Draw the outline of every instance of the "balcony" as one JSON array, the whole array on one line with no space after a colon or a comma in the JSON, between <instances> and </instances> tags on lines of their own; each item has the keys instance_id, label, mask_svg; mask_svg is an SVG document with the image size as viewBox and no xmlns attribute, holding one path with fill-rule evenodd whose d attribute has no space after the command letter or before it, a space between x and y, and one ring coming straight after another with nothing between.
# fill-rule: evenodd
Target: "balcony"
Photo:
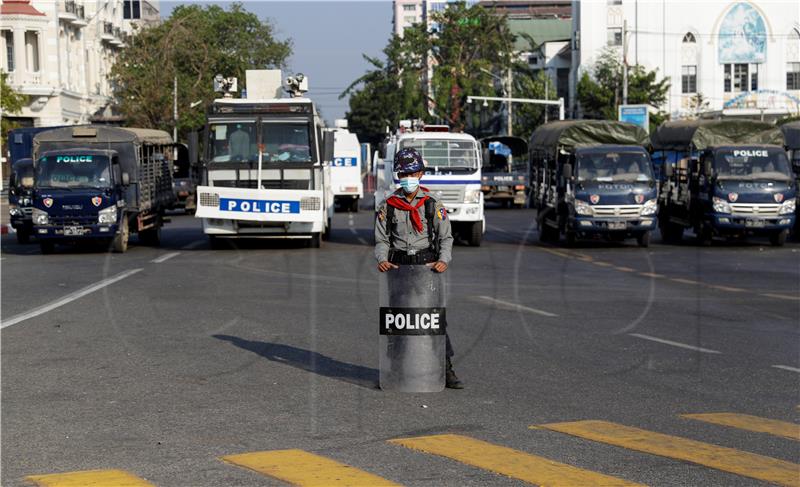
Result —
<instances>
[{"instance_id":1,"label":"balcony","mask_svg":"<svg viewBox=\"0 0 800 487\"><path fill-rule=\"evenodd\" d=\"M76 19L72 21L72 25L79 27L84 27L88 25L88 22L85 15L85 7L82 5L76 5L75 11Z\"/></svg>"},{"instance_id":2,"label":"balcony","mask_svg":"<svg viewBox=\"0 0 800 487\"><path fill-rule=\"evenodd\" d=\"M102 41L110 43L115 40L114 35L114 30L112 22L103 22L103 28L100 37Z\"/></svg>"},{"instance_id":3,"label":"balcony","mask_svg":"<svg viewBox=\"0 0 800 487\"><path fill-rule=\"evenodd\" d=\"M77 6L74 0L66 0L63 5L63 8L59 8L59 12L58 16L60 20L70 23L78 19L77 12Z\"/></svg>"}]
</instances>

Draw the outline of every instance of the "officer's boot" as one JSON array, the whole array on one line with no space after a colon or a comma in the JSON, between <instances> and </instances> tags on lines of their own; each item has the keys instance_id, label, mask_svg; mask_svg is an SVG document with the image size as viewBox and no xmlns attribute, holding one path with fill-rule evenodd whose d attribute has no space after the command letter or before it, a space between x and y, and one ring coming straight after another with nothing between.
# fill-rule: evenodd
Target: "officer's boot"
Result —
<instances>
[{"instance_id":1,"label":"officer's boot","mask_svg":"<svg viewBox=\"0 0 800 487\"><path fill-rule=\"evenodd\" d=\"M449 357L447 357L446 362L446 387L453 389L463 389L464 385L462 381L457 377L453 370L451 361Z\"/></svg>"}]
</instances>

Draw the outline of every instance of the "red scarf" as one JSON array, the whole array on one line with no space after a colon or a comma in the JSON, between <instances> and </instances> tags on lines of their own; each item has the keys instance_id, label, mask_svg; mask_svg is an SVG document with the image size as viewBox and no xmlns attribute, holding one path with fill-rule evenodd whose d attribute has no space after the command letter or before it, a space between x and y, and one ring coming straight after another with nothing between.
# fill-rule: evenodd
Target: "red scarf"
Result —
<instances>
[{"instance_id":1,"label":"red scarf","mask_svg":"<svg viewBox=\"0 0 800 487\"><path fill-rule=\"evenodd\" d=\"M397 209L398 209L410 212L412 223L412 225L417 233L423 233L423 225L418 210L422 206L424 205L425 201L429 199L428 194L422 197L415 206L410 205L405 198L398 197L396 194L387 199L387 204Z\"/></svg>"}]
</instances>

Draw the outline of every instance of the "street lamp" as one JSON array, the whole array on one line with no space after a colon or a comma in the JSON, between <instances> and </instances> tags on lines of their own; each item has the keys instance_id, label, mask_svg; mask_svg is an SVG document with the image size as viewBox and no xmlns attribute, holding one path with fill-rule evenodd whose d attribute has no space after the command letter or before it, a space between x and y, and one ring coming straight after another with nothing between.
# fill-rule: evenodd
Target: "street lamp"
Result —
<instances>
[{"instance_id":1,"label":"street lamp","mask_svg":"<svg viewBox=\"0 0 800 487\"><path fill-rule=\"evenodd\" d=\"M511 72L509 68L509 74L506 80L484 68L478 68L483 72L493 77L501 82L502 89L507 99L507 135L512 136L512 104L510 100L512 96L511 91L512 87ZM484 100L484 107L487 106L486 100ZM509 85L505 86L506 81Z\"/></svg>"}]
</instances>

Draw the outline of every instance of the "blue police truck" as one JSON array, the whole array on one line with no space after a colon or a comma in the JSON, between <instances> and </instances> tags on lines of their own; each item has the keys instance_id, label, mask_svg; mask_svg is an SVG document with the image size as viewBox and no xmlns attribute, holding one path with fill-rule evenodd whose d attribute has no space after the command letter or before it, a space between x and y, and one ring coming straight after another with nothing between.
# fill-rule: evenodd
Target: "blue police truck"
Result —
<instances>
[{"instance_id":1,"label":"blue police truck","mask_svg":"<svg viewBox=\"0 0 800 487\"><path fill-rule=\"evenodd\" d=\"M174 143L168 133L158 130L101 126L82 126L48 131L34 137L34 191L32 216L35 234L39 240L42 253L53 253L56 243L73 243L91 241L106 241L115 252L126 252L130 233L137 233L141 243L159 245L165 210L174 205L170 159Z\"/></svg>"},{"instance_id":2,"label":"blue police truck","mask_svg":"<svg viewBox=\"0 0 800 487\"><path fill-rule=\"evenodd\" d=\"M649 155L645 147L648 143L647 133L640 127L625 122L590 120L555 121L541 126L532 134L529 146L531 166L531 204L538 209L537 220L540 238L544 242L558 242L564 234L568 245L573 245L578 238L601 238L614 241L635 238L640 247L649 246L651 232L657 225L657 204L658 190Z\"/></svg>"},{"instance_id":3,"label":"blue police truck","mask_svg":"<svg viewBox=\"0 0 800 487\"><path fill-rule=\"evenodd\" d=\"M744 120L690 120L663 123L651 137L654 160L658 163L661 186L660 215L662 237L667 241L680 241L686 228L692 228L702 245L710 245L714 236L740 239L752 234L768 236L772 245L783 246L789 230L794 225L797 188L783 144L782 132L773 125L761 122Z\"/></svg>"},{"instance_id":4,"label":"blue police truck","mask_svg":"<svg viewBox=\"0 0 800 487\"><path fill-rule=\"evenodd\" d=\"M781 127L784 137L784 142L795 178L795 185L800 187L800 121L788 122ZM795 213L794 238L796 239L800 237L800 209L800 191L797 192Z\"/></svg>"}]
</instances>

